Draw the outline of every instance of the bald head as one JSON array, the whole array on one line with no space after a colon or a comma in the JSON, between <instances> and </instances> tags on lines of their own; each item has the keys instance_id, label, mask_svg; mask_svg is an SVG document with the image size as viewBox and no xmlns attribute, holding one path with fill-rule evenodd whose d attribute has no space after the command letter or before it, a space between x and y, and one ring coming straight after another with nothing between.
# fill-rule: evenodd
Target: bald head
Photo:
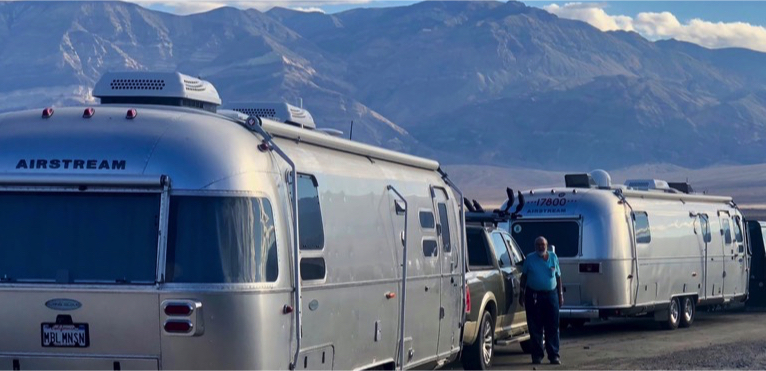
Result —
<instances>
[{"instance_id":1,"label":"bald head","mask_svg":"<svg viewBox=\"0 0 766 371\"><path fill-rule=\"evenodd\" d=\"M540 236L535 239L535 250L541 253L545 253L547 251L548 243L547 239L542 236Z\"/></svg>"}]
</instances>

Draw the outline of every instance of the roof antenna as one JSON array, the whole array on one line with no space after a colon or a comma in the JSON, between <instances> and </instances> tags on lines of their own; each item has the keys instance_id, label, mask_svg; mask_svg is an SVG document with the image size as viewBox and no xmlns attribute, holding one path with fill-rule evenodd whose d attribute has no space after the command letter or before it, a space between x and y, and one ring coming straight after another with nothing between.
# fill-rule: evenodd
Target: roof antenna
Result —
<instances>
[{"instance_id":1,"label":"roof antenna","mask_svg":"<svg viewBox=\"0 0 766 371\"><path fill-rule=\"evenodd\" d=\"M300 106L301 109L303 109L303 99L301 98L299 98Z\"/></svg>"},{"instance_id":2,"label":"roof antenna","mask_svg":"<svg viewBox=\"0 0 766 371\"><path fill-rule=\"evenodd\" d=\"M351 124L350 131L349 140L352 140L353 132L354 122L352 119Z\"/></svg>"}]
</instances>

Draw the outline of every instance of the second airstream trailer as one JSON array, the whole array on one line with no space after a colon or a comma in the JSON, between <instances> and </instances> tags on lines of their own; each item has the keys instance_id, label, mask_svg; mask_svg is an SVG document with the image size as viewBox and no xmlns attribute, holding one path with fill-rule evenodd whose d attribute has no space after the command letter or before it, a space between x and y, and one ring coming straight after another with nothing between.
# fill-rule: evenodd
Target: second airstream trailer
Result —
<instances>
[{"instance_id":1,"label":"second airstream trailer","mask_svg":"<svg viewBox=\"0 0 766 371\"><path fill-rule=\"evenodd\" d=\"M4 335L0 340L0 369L329 369L402 368L439 365L456 358L460 348L460 328L464 314L464 236L459 195L436 162L334 137L315 129L305 110L282 104L255 113L240 105L224 112L217 109L220 99L211 83L178 73L135 72L106 74L94 89L102 104L89 107L57 107L0 115L0 202L0 301Z\"/></svg>"},{"instance_id":2,"label":"second airstream trailer","mask_svg":"<svg viewBox=\"0 0 766 371\"><path fill-rule=\"evenodd\" d=\"M529 253L537 236L546 236L560 258L565 297L560 317L573 324L581 324L590 319L618 316L652 315L671 329L692 324L698 306L744 301L748 292L748 260L746 236L743 217L731 198L688 193L669 187L666 182L655 180L628 181L625 186L613 186L605 171L594 171L592 175L582 174L567 176L566 186L524 192L526 203L516 219L506 226L525 253Z\"/></svg>"}]
</instances>

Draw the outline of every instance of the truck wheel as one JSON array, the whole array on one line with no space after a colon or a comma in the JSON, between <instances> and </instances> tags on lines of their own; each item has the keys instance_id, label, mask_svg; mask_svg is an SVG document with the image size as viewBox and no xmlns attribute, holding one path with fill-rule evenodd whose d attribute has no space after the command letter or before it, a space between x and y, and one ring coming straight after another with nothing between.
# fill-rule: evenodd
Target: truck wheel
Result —
<instances>
[{"instance_id":1,"label":"truck wheel","mask_svg":"<svg viewBox=\"0 0 766 371\"><path fill-rule=\"evenodd\" d=\"M681 299L681 306L680 327L690 327L694 320L696 313L696 305L693 297L688 296Z\"/></svg>"},{"instance_id":2,"label":"truck wheel","mask_svg":"<svg viewBox=\"0 0 766 371\"><path fill-rule=\"evenodd\" d=\"M570 321L570 324L573 329L580 329L584 326L587 321L588 320L582 319L574 319Z\"/></svg>"},{"instance_id":3,"label":"truck wheel","mask_svg":"<svg viewBox=\"0 0 766 371\"><path fill-rule=\"evenodd\" d=\"M670 300L668 311L668 318L663 324L664 327L669 330L673 330L677 329L680 323L681 319L681 310L679 300L676 296Z\"/></svg>"},{"instance_id":4,"label":"truck wheel","mask_svg":"<svg viewBox=\"0 0 766 371\"><path fill-rule=\"evenodd\" d=\"M488 370L491 366L494 349L494 323L492 315L489 311L484 311L482 316L478 334L476 339L472 345L466 347L462 360L464 367L471 370Z\"/></svg>"}]
</instances>

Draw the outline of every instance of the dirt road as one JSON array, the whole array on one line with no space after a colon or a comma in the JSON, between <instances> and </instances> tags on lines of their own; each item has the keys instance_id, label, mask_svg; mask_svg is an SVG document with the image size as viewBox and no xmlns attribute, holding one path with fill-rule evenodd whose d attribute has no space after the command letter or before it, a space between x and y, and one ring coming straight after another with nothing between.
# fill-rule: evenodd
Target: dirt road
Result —
<instances>
[{"instance_id":1,"label":"dirt road","mask_svg":"<svg viewBox=\"0 0 766 371\"><path fill-rule=\"evenodd\" d=\"M518 345L496 348L493 369L553 370L558 369L766 369L766 313L725 312L713 313L699 312L693 327L673 331L661 330L658 324L651 319L612 320L587 325L581 329L562 331L561 348L562 366L553 366L544 361L543 365L532 365L529 355L522 353ZM460 369L460 363L453 363L447 369Z\"/></svg>"}]
</instances>

